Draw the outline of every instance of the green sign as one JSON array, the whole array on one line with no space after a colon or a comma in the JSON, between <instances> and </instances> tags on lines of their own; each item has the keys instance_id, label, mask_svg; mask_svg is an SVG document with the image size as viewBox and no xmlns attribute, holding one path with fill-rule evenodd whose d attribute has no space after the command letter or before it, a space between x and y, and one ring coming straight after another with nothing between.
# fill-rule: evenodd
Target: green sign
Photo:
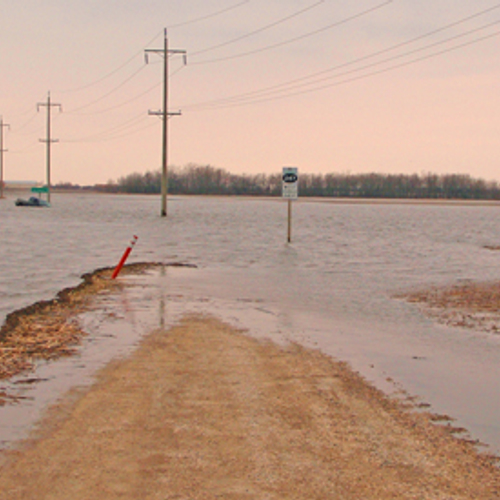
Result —
<instances>
[{"instance_id":1,"label":"green sign","mask_svg":"<svg viewBox=\"0 0 500 500\"><path fill-rule=\"evenodd\" d=\"M36 193L48 193L48 186L43 186L41 187L33 187L31 188L31 192Z\"/></svg>"}]
</instances>

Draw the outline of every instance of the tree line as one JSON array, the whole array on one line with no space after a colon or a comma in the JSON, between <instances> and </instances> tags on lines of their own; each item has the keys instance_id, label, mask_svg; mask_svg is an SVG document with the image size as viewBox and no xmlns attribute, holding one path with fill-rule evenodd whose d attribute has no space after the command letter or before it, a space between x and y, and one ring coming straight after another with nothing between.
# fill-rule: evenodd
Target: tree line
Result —
<instances>
[{"instance_id":1,"label":"tree line","mask_svg":"<svg viewBox=\"0 0 500 500\"><path fill-rule=\"evenodd\" d=\"M309 174L301 173L299 177L299 196L330 197L390 198L470 199L500 200L500 185L495 181L487 181L464 174L382 174L378 173L358 174L343 173ZM169 169L168 182L168 190L170 194L199 195L238 195L261 196L281 196L282 190L281 173L267 174L233 174L223 169L207 165L190 164L183 167L174 167ZM161 192L161 171L134 173L95 187L101 191L117 193L128 193L157 194Z\"/></svg>"}]
</instances>

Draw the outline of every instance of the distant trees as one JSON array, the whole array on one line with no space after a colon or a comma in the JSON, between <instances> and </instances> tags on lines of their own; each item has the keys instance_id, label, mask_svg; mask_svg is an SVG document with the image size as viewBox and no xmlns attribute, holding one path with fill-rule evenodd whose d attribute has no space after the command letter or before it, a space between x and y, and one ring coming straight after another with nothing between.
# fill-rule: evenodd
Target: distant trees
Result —
<instances>
[{"instance_id":1,"label":"distant trees","mask_svg":"<svg viewBox=\"0 0 500 500\"><path fill-rule=\"evenodd\" d=\"M139 193L150 194L159 193L161 188L161 176L160 172L147 172L144 174L134 173L119 179L118 184L118 192L131 193Z\"/></svg>"},{"instance_id":2,"label":"distant trees","mask_svg":"<svg viewBox=\"0 0 500 500\"><path fill-rule=\"evenodd\" d=\"M334 197L384 198L474 199L500 200L500 185L496 182L473 178L469 175L459 174L446 174L440 175L429 173L419 175L391 174L346 174L342 173L310 174L301 173L299 179L299 196ZM170 168L169 173L169 193L175 194L234 195L269 196L281 196L281 173L269 174L232 174L225 170L208 165L189 164L181 168ZM110 192L135 193L161 193L161 173L157 171L143 174L134 173L104 185L100 185L98 189Z\"/></svg>"}]
</instances>

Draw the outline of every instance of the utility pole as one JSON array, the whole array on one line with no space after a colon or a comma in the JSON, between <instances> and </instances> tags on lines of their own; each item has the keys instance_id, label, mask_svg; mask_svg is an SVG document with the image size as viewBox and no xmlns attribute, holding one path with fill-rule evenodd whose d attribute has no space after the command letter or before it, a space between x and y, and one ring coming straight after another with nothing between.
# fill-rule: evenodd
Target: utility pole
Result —
<instances>
[{"instance_id":1,"label":"utility pole","mask_svg":"<svg viewBox=\"0 0 500 500\"><path fill-rule=\"evenodd\" d=\"M5 126L10 129L10 125L3 123L3 118L4 117L0 116L0 199L4 198L4 172L3 153L9 151L3 147L3 130Z\"/></svg>"},{"instance_id":2,"label":"utility pole","mask_svg":"<svg viewBox=\"0 0 500 500\"><path fill-rule=\"evenodd\" d=\"M162 137L162 163L161 194L162 201L161 210L161 216L166 218L167 214L168 171L168 120L169 116L181 115L181 112L170 113L168 110L168 99L169 95L168 88L168 59L170 54L182 54L184 58L184 64L188 63L187 62L185 50L170 50L168 46L167 28L164 29L164 49L145 49L146 64L148 61L148 53L153 53L162 55L164 59L163 78L163 109L158 111L148 111L150 115L160 116L163 122Z\"/></svg>"},{"instance_id":3,"label":"utility pole","mask_svg":"<svg viewBox=\"0 0 500 500\"><path fill-rule=\"evenodd\" d=\"M40 142L44 142L47 144L46 149L46 167L47 175L46 173L47 181L47 200L50 204L51 169L51 143L58 142L58 139L51 139L51 107L58 107L61 112L63 107L59 104L51 103L50 92L48 92L47 103L37 103L37 111L39 111L41 107L47 107L47 123L46 130L47 132L46 139L39 139Z\"/></svg>"}]
</instances>

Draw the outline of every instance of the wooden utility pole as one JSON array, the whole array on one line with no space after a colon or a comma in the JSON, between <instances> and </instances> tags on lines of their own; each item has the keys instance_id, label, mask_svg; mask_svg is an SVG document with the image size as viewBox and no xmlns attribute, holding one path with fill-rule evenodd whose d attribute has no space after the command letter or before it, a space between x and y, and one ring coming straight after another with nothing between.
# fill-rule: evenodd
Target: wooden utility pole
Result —
<instances>
[{"instance_id":1,"label":"wooden utility pole","mask_svg":"<svg viewBox=\"0 0 500 500\"><path fill-rule=\"evenodd\" d=\"M39 111L40 107L47 107L47 123L46 130L47 132L46 139L40 139L39 138L40 142L44 142L47 144L46 149L46 160L47 194L47 200L50 204L51 169L51 143L58 142L58 139L51 139L51 107L58 107L61 112L63 107L59 104L51 103L50 92L48 92L47 103L37 103L37 111Z\"/></svg>"},{"instance_id":2,"label":"wooden utility pole","mask_svg":"<svg viewBox=\"0 0 500 500\"><path fill-rule=\"evenodd\" d=\"M4 172L3 153L8 151L3 146L3 131L4 127L11 127L7 124L3 124L3 118L4 117L0 116L0 199L4 197Z\"/></svg>"},{"instance_id":3,"label":"wooden utility pole","mask_svg":"<svg viewBox=\"0 0 500 500\"><path fill-rule=\"evenodd\" d=\"M186 50L170 50L168 46L167 28L164 31L164 49L145 49L146 63L148 62L147 53L154 53L163 55L164 60L163 75L163 109L158 111L149 111L150 115L160 116L163 122L162 135L162 166L161 189L161 196L162 200L161 207L161 216L166 218L167 214L168 171L168 120L169 116L180 115L181 111L173 113L168 111L168 99L169 95L168 88L168 59L170 54L182 54L184 57L184 64L186 64Z\"/></svg>"}]
</instances>

